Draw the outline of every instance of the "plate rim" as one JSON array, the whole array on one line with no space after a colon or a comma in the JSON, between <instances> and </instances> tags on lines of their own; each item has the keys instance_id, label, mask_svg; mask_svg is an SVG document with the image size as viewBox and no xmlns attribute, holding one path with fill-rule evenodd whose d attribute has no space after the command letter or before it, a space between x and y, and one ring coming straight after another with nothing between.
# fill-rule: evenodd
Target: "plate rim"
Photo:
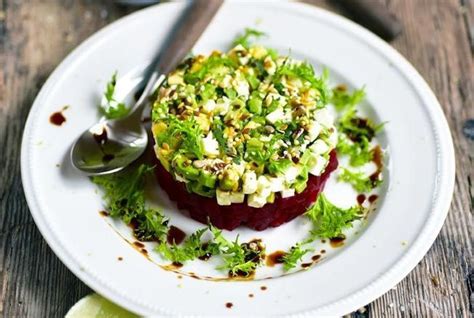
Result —
<instances>
[{"instance_id":1,"label":"plate rim","mask_svg":"<svg viewBox=\"0 0 474 318\"><path fill-rule=\"evenodd\" d=\"M447 121L442 109L432 90L414 67L397 51L381 39L366 29L343 17L318 7L298 2L265 2L247 4L249 5L280 7L313 17L358 37L360 41L370 46L373 50L387 58L414 89L420 97L431 122L438 154L437 159L438 181L430 213L415 241L387 272L375 279L359 291L321 306L289 315L294 316L310 316L327 312L343 314L355 310L381 296L405 277L424 257L439 233L449 210L454 189L455 173L455 159L453 142ZM181 5L175 2L168 2L140 10L117 20L94 33L67 55L51 74L35 99L26 121L21 144L21 177L25 195L31 215L46 242L63 264L88 286L115 302L135 312L143 314L148 314L135 300L116 291L95 274L81 269L80 261L64 248L50 227L44 221L34 193L29 167L29 140L37 110L60 74L86 51L105 38L109 30L119 28L129 22L160 8ZM169 316L177 313L162 308L156 314Z\"/></svg>"}]
</instances>

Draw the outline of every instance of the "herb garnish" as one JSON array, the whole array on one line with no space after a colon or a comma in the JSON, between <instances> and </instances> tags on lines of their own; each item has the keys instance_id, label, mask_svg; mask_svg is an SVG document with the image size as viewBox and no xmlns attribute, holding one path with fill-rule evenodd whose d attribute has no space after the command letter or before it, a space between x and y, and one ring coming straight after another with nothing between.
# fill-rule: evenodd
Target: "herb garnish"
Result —
<instances>
[{"instance_id":1,"label":"herb garnish","mask_svg":"<svg viewBox=\"0 0 474 318\"><path fill-rule=\"evenodd\" d=\"M170 116L167 125L168 125L165 131L157 136L156 139L159 145L163 145L163 143L167 143L169 147L174 149L179 146L181 153L185 153L193 156L201 160L203 156L203 148L201 140L201 130L195 119L191 117L184 120L180 120L174 116Z\"/></svg>"},{"instance_id":2,"label":"herb garnish","mask_svg":"<svg viewBox=\"0 0 474 318\"><path fill-rule=\"evenodd\" d=\"M105 101L98 107L102 115L109 119L118 119L124 117L129 113L130 109L122 102L118 102L114 97L117 77L117 71L112 76L111 80L107 83L105 92L104 93L104 97Z\"/></svg>"},{"instance_id":3,"label":"herb garnish","mask_svg":"<svg viewBox=\"0 0 474 318\"><path fill-rule=\"evenodd\" d=\"M343 230L352 226L352 222L362 217L363 213L363 208L359 206L344 209L336 206L329 201L324 194L321 193L316 202L312 207L308 209L305 215L313 222L313 229L310 234L314 237L325 238L332 238L341 236Z\"/></svg>"},{"instance_id":4,"label":"herb garnish","mask_svg":"<svg viewBox=\"0 0 474 318\"><path fill-rule=\"evenodd\" d=\"M364 193L370 192L374 188L380 185L382 181L379 179L374 180L369 176L368 176L362 172L358 171L353 171L345 168L341 168L341 171L338 178L342 181L350 183L354 188L357 192Z\"/></svg>"},{"instance_id":5,"label":"herb garnish","mask_svg":"<svg viewBox=\"0 0 474 318\"><path fill-rule=\"evenodd\" d=\"M144 241L157 240L159 241L166 237L168 221L159 210L150 208L146 206L144 192L145 176L153 170L153 168L145 165L140 165L138 168L133 166L121 172L109 175L97 176L92 177L92 182L99 186L103 191L103 197L106 203L106 207L108 212L111 217L117 217L123 220L127 225L133 222L138 224L134 231L137 238Z\"/></svg>"},{"instance_id":6,"label":"herb garnish","mask_svg":"<svg viewBox=\"0 0 474 318\"><path fill-rule=\"evenodd\" d=\"M283 267L285 271L288 271L296 266L298 262L302 260L303 256L312 251L311 249L303 249L302 247L303 243L297 243L297 244L291 247L289 251L283 257Z\"/></svg>"},{"instance_id":7,"label":"herb garnish","mask_svg":"<svg viewBox=\"0 0 474 318\"><path fill-rule=\"evenodd\" d=\"M229 241L222 235L222 231L211 225L209 227L214 237L214 241L217 245L225 263L217 268L228 271L231 276L248 276L254 272L257 267L261 264L264 253L264 247L259 240L240 244L238 241L238 235L234 241Z\"/></svg>"},{"instance_id":8,"label":"herb garnish","mask_svg":"<svg viewBox=\"0 0 474 318\"><path fill-rule=\"evenodd\" d=\"M249 48L250 44L250 39L253 38L258 38L266 35L264 34L266 33L250 28L245 28L244 34L243 34L239 36L233 41L232 46L234 47L240 44L241 45L246 48Z\"/></svg>"},{"instance_id":9,"label":"herb garnish","mask_svg":"<svg viewBox=\"0 0 474 318\"><path fill-rule=\"evenodd\" d=\"M173 244L171 245L164 241L163 241L156 247L156 251L160 253L164 258L172 261L178 263L182 264L187 261L193 260L197 258L201 257L207 254L211 255L215 255L219 253L219 251L214 243L203 244L201 241L202 236L209 229L204 228L199 230L198 230L192 234L180 245Z\"/></svg>"}]
</instances>

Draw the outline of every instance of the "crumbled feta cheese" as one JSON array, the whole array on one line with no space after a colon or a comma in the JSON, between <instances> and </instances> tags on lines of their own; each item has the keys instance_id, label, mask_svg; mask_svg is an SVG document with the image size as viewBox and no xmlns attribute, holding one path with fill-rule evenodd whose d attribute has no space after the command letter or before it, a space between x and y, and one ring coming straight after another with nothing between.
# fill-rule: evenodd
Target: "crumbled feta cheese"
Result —
<instances>
[{"instance_id":1,"label":"crumbled feta cheese","mask_svg":"<svg viewBox=\"0 0 474 318\"><path fill-rule=\"evenodd\" d=\"M253 171L248 171L246 172L245 172L242 178L243 184L243 193L247 194L251 194L257 191L257 180L256 173Z\"/></svg>"},{"instance_id":2,"label":"crumbled feta cheese","mask_svg":"<svg viewBox=\"0 0 474 318\"><path fill-rule=\"evenodd\" d=\"M266 197L271 193L270 188L270 182L268 178L266 176L262 175L258 177L257 182L257 192L262 194L266 194L265 197Z\"/></svg>"},{"instance_id":3,"label":"crumbled feta cheese","mask_svg":"<svg viewBox=\"0 0 474 318\"><path fill-rule=\"evenodd\" d=\"M242 161L240 164L236 164L234 163L232 164L232 168L237 172L239 176L242 176L244 173L245 169L245 165Z\"/></svg>"},{"instance_id":4,"label":"crumbled feta cheese","mask_svg":"<svg viewBox=\"0 0 474 318\"><path fill-rule=\"evenodd\" d=\"M281 177L272 177L274 178L269 178L270 184L270 188L272 192L279 192L284 190L285 188L284 183L284 179Z\"/></svg>"},{"instance_id":5,"label":"crumbled feta cheese","mask_svg":"<svg viewBox=\"0 0 474 318\"><path fill-rule=\"evenodd\" d=\"M263 196L259 194L251 194L248 196L248 200L247 202L250 207L260 208L264 206L267 202L267 196Z\"/></svg>"},{"instance_id":6,"label":"crumbled feta cheese","mask_svg":"<svg viewBox=\"0 0 474 318\"><path fill-rule=\"evenodd\" d=\"M212 113L216 107L216 102L214 100L210 99L206 101L203 106L203 110L207 113Z\"/></svg>"},{"instance_id":7,"label":"crumbled feta cheese","mask_svg":"<svg viewBox=\"0 0 474 318\"><path fill-rule=\"evenodd\" d=\"M295 189L294 189L288 188L290 189L285 189L281 191L281 194L282 198L286 198L291 197L295 195Z\"/></svg>"},{"instance_id":8,"label":"crumbled feta cheese","mask_svg":"<svg viewBox=\"0 0 474 318\"><path fill-rule=\"evenodd\" d=\"M233 203L243 203L245 198L245 194L241 192L230 192L229 194L229 198L232 204Z\"/></svg>"},{"instance_id":9,"label":"crumbled feta cheese","mask_svg":"<svg viewBox=\"0 0 474 318\"><path fill-rule=\"evenodd\" d=\"M202 139L203 149L204 153L209 156L218 156L219 154L219 145L217 141L214 137L211 131L206 137Z\"/></svg>"},{"instance_id":10,"label":"crumbled feta cheese","mask_svg":"<svg viewBox=\"0 0 474 318\"><path fill-rule=\"evenodd\" d=\"M272 75L275 73L276 69L276 65L275 63L270 56L267 56L264 60L264 68L268 73L268 74Z\"/></svg>"},{"instance_id":11,"label":"crumbled feta cheese","mask_svg":"<svg viewBox=\"0 0 474 318\"><path fill-rule=\"evenodd\" d=\"M227 88L231 86L231 82L232 78L229 74L226 74L222 80L221 84L219 85L223 88Z\"/></svg>"},{"instance_id":12,"label":"crumbled feta cheese","mask_svg":"<svg viewBox=\"0 0 474 318\"><path fill-rule=\"evenodd\" d=\"M322 128L322 127L318 122L314 121L310 123L308 131L308 134L311 140L313 140L318 137L321 132Z\"/></svg>"},{"instance_id":13,"label":"crumbled feta cheese","mask_svg":"<svg viewBox=\"0 0 474 318\"><path fill-rule=\"evenodd\" d=\"M284 178L287 183L290 184L294 182L299 173L299 169L298 168L294 166L290 166L284 173Z\"/></svg>"},{"instance_id":14,"label":"crumbled feta cheese","mask_svg":"<svg viewBox=\"0 0 474 318\"><path fill-rule=\"evenodd\" d=\"M215 111L221 115L225 115L228 111L230 106L230 99L226 97L221 98L223 99L217 103L216 104Z\"/></svg>"},{"instance_id":15,"label":"crumbled feta cheese","mask_svg":"<svg viewBox=\"0 0 474 318\"><path fill-rule=\"evenodd\" d=\"M230 196L230 192L226 191L223 191L218 188L217 190L216 188L216 193L217 203L222 206L231 205L232 202Z\"/></svg>"},{"instance_id":16,"label":"crumbled feta cheese","mask_svg":"<svg viewBox=\"0 0 474 318\"><path fill-rule=\"evenodd\" d=\"M318 139L310 146L311 152L317 155L320 155L328 152L330 148L329 147L323 140L319 139Z\"/></svg>"},{"instance_id":17,"label":"crumbled feta cheese","mask_svg":"<svg viewBox=\"0 0 474 318\"><path fill-rule=\"evenodd\" d=\"M278 121L286 121L290 119L291 119L288 113L286 115L285 112L282 110L284 109L280 107L270 113L265 117L267 121L268 121L273 124Z\"/></svg>"},{"instance_id":18,"label":"crumbled feta cheese","mask_svg":"<svg viewBox=\"0 0 474 318\"><path fill-rule=\"evenodd\" d=\"M249 56L243 56L245 57L240 57L239 60L240 64L245 65L247 64L250 58Z\"/></svg>"},{"instance_id":19,"label":"crumbled feta cheese","mask_svg":"<svg viewBox=\"0 0 474 318\"><path fill-rule=\"evenodd\" d=\"M332 126L333 131L329 136L328 140L327 141L331 148L332 146L332 148L336 147L338 140L338 135L334 126Z\"/></svg>"},{"instance_id":20,"label":"crumbled feta cheese","mask_svg":"<svg viewBox=\"0 0 474 318\"><path fill-rule=\"evenodd\" d=\"M249 93L249 85L247 81L245 80L236 80L234 84L234 86L238 95L239 96L243 96L248 97Z\"/></svg>"},{"instance_id":21,"label":"crumbled feta cheese","mask_svg":"<svg viewBox=\"0 0 474 318\"><path fill-rule=\"evenodd\" d=\"M319 123L327 128L331 127L334 123L334 119L333 117L327 108L322 108L324 109L320 109L315 112L315 117L316 119Z\"/></svg>"},{"instance_id":22,"label":"crumbled feta cheese","mask_svg":"<svg viewBox=\"0 0 474 318\"><path fill-rule=\"evenodd\" d=\"M328 161L325 157L318 155L313 158L315 159L313 164L309 169L309 173L313 175L317 176L321 175L327 165Z\"/></svg>"}]
</instances>

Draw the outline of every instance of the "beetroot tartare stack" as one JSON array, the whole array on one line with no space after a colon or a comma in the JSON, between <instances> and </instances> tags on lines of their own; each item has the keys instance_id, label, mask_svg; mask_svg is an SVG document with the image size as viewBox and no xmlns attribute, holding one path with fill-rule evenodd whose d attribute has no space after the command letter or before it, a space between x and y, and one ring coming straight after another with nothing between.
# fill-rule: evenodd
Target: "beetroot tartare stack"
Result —
<instances>
[{"instance_id":1,"label":"beetroot tartare stack","mask_svg":"<svg viewBox=\"0 0 474 318\"><path fill-rule=\"evenodd\" d=\"M211 222L216 227L231 230L241 225L260 230L281 225L304 213L309 206L315 202L331 172L335 170L338 164L334 149L337 142L337 135L332 116L327 109L328 93L324 78L317 77L310 64L287 57L279 56L273 51L260 46L245 47L238 45L227 53L215 52L206 57L201 55L187 59L173 72L169 74L166 82L160 89L152 111L153 131L157 161L156 172L160 185L177 204L180 209L187 210L192 218L203 223Z\"/></svg>"}]
</instances>

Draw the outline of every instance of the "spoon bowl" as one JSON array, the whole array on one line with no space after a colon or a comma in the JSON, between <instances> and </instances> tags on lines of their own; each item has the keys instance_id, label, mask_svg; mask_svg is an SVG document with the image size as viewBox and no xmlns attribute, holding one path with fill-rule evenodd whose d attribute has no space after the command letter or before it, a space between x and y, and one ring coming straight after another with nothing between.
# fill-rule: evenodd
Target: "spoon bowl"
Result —
<instances>
[{"instance_id":1,"label":"spoon bowl","mask_svg":"<svg viewBox=\"0 0 474 318\"><path fill-rule=\"evenodd\" d=\"M78 139L71 151L71 161L76 168L91 175L97 175L111 173L119 171L140 157L146 149L148 142L148 136L146 130L139 120L127 118L123 120L104 120L94 125L84 132Z\"/></svg>"}]
</instances>

